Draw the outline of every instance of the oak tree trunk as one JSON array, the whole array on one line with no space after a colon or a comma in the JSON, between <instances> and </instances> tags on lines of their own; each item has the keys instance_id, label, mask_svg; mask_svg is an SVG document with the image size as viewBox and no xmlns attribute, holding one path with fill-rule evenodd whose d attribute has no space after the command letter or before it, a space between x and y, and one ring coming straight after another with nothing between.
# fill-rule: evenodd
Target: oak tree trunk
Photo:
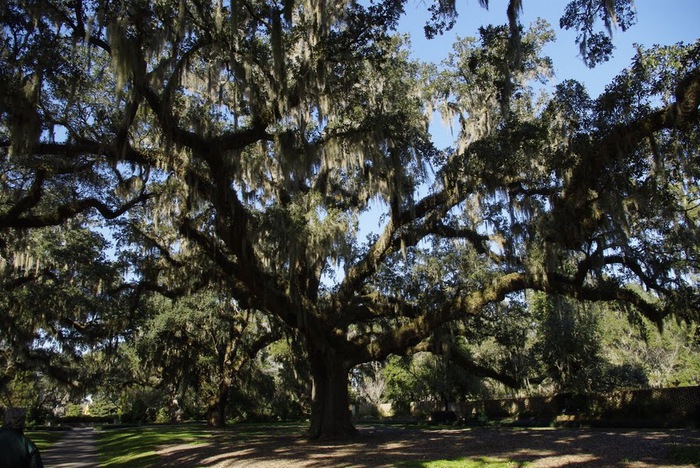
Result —
<instances>
[{"instance_id":1,"label":"oak tree trunk","mask_svg":"<svg viewBox=\"0 0 700 468\"><path fill-rule=\"evenodd\" d=\"M348 439L358 432L352 423L349 405L348 374L350 367L347 360L335 355L332 350L326 351L316 350L310 357L312 379L313 383L311 409L311 423L307 434L310 438L339 439Z\"/></svg>"}]
</instances>

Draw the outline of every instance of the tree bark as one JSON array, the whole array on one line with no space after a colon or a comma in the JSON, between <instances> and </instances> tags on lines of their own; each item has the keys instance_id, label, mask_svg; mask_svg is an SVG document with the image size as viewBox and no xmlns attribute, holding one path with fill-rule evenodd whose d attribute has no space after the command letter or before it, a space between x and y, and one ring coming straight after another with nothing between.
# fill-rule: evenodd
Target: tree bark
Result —
<instances>
[{"instance_id":1,"label":"tree bark","mask_svg":"<svg viewBox=\"0 0 700 468\"><path fill-rule=\"evenodd\" d=\"M207 424L211 427L222 427L226 426L226 409L230 386L230 382L227 382L228 379L223 379L220 383L217 392L211 399L207 407Z\"/></svg>"},{"instance_id":2,"label":"tree bark","mask_svg":"<svg viewBox=\"0 0 700 468\"><path fill-rule=\"evenodd\" d=\"M310 427L307 433L308 437L314 439L322 438L327 439L346 439L356 435L357 431L352 422L349 406L348 374L350 367L348 360L336 355L333 348L313 351L310 356L311 370L313 384L311 410L311 420Z\"/></svg>"},{"instance_id":3,"label":"tree bark","mask_svg":"<svg viewBox=\"0 0 700 468\"><path fill-rule=\"evenodd\" d=\"M180 378L176 387L171 389L168 407L169 418L171 423L177 423L182 421L183 411L181 404L184 400L187 386L184 378Z\"/></svg>"}]
</instances>

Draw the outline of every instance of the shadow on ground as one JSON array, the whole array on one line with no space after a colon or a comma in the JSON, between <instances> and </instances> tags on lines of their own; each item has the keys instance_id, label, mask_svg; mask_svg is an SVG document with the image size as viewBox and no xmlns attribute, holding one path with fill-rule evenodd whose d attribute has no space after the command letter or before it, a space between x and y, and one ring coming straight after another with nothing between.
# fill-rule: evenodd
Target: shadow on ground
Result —
<instances>
[{"instance_id":1,"label":"shadow on ground","mask_svg":"<svg viewBox=\"0 0 700 468\"><path fill-rule=\"evenodd\" d=\"M512 462L514 466L543 467L568 466L676 466L669 457L673 447L700 446L700 432L689 430L636 431L630 430L548 429L541 430L494 428L427 430L376 427L364 427L359 437L348 443L308 441L300 436L276 433L241 434L234 432L219 432L205 444L193 445L170 445L159 447L160 466L260 467L264 466L295 467L358 467L420 466L425 462L436 460L456 460L467 457L471 459L499 459Z\"/></svg>"}]
</instances>

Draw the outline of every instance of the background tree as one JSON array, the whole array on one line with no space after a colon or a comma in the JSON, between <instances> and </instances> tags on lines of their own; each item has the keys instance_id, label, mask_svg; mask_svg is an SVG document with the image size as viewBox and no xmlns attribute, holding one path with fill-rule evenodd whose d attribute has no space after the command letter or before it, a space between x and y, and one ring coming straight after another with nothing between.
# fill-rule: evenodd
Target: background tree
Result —
<instances>
[{"instance_id":1,"label":"background tree","mask_svg":"<svg viewBox=\"0 0 700 468\"><path fill-rule=\"evenodd\" d=\"M219 427L226 425L226 410L230 395L244 366L264 348L283 336L280 327L251 310L241 311L232 299L209 291L204 291L171 303L169 299L154 297L150 306L154 311L152 318L144 326L142 335L136 338L135 343L142 365L150 367L157 378L153 385L166 391L169 396L171 418L177 420L181 412L180 403L184 398L188 387L197 389L199 397L206 402L207 423Z\"/></svg>"},{"instance_id":2,"label":"background tree","mask_svg":"<svg viewBox=\"0 0 700 468\"><path fill-rule=\"evenodd\" d=\"M541 315L538 341L540 360L545 366L545 373L556 383L558 391L585 393L597 390L603 379L603 346L598 317L586 308L586 304L573 304L558 296L550 297L541 296L534 306Z\"/></svg>"},{"instance_id":3,"label":"background tree","mask_svg":"<svg viewBox=\"0 0 700 468\"><path fill-rule=\"evenodd\" d=\"M241 377L235 386L229 410L232 417L240 421L297 421L309 418L310 408L311 380L305 353L301 341L290 335L263 349L252 359L248 361L240 373Z\"/></svg>"},{"instance_id":4,"label":"background tree","mask_svg":"<svg viewBox=\"0 0 700 468\"><path fill-rule=\"evenodd\" d=\"M386 402L386 398L388 387L388 383L383 371L384 367L383 363L375 362L370 362L359 365L352 369L350 375L350 383L351 399L355 404L359 403L363 403L371 406L375 416L379 415L379 405Z\"/></svg>"},{"instance_id":5,"label":"background tree","mask_svg":"<svg viewBox=\"0 0 700 468\"><path fill-rule=\"evenodd\" d=\"M599 314L602 333L602 344L605 359L608 363L608 388L633 387L646 384L654 388L694 385L698 384L698 372L697 355L699 348L697 323L690 323L669 317L659 326L636 314L634 310L623 308L609 308ZM643 375L642 381L636 376Z\"/></svg>"},{"instance_id":6,"label":"background tree","mask_svg":"<svg viewBox=\"0 0 700 468\"><path fill-rule=\"evenodd\" d=\"M82 226L75 220L70 229L51 227L34 230L25 235L14 233L3 235L2 256L2 280L0 292L0 305L3 311L3 325L0 331L0 353L3 368L0 391L18 374L33 371L46 378L53 379L54 384L73 388L75 392L86 391L95 376L83 365L86 352L101 350L108 351L129 333L130 315L133 309L128 291L123 288L120 265L108 260L105 255L107 244L102 236Z\"/></svg>"},{"instance_id":7,"label":"background tree","mask_svg":"<svg viewBox=\"0 0 700 468\"><path fill-rule=\"evenodd\" d=\"M649 379L644 367L637 361L629 359L619 362L615 355L619 348L615 342L614 330L603 326L603 319L606 324L620 326L620 320L616 324L613 318L604 319L604 315L612 316L616 315L609 305L600 305L593 303L578 303L559 296L551 297L539 295L533 299L534 314L539 318L538 335L532 349L537 355L543 373L554 385L555 391L579 394L608 391L624 388L645 388L649 386ZM625 317L627 335L632 327Z\"/></svg>"},{"instance_id":8,"label":"background tree","mask_svg":"<svg viewBox=\"0 0 700 468\"><path fill-rule=\"evenodd\" d=\"M53 380L40 372L33 371L17 371L13 373L11 381L0 390L0 403L4 408L19 407L28 409L27 420L27 425L41 424L48 420L52 420L55 416L54 411L62 406L71 394L63 387L57 386Z\"/></svg>"},{"instance_id":9,"label":"background tree","mask_svg":"<svg viewBox=\"0 0 700 468\"><path fill-rule=\"evenodd\" d=\"M642 49L632 65L594 102L576 82L563 83L551 97L537 98L530 84L547 79L550 64L539 53L551 35L541 23L526 31L517 23L522 1L508 2L508 26L481 28L479 39L460 42L431 89L428 69L409 60L402 41L389 35L403 10L402 2L359 3L242 1L229 4L196 0L152 4L138 0L54 2L46 0L31 8L12 0L3 8L2 91L0 136L5 172L22 175L5 181L13 197L3 208L4 226L19 227L57 223L83 212L96 212L117 224L143 251L134 280L151 289L183 293L219 281L244 310L254 309L276 317L303 336L313 381L309 436L345 436L354 433L348 409L348 371L355 365L414 350L434 330L528 289L589 300L626 301L657 322L670 313L697 319L697 286L691 279L697 268L697 133L700 79L697 46ZM595 14L627 26L630 1L571 1L563 25L582 28L581 44L600 58L610 51L590 35ZM472 250L439 282L426 289L414 262L432 241L462 243ZM437 152L426 129L430 103L460 123L455 148ZM356 238L358 216L373 203L386 211L380 233L364 243ZM382 268L401 266L408 290L392 288ZM435 18L447 20L454 10L450 2L439 3ZM330 286L322 280L336 268L338 274ZM646 292L628 286L640 282Z\"/></svg>"}]
</instances>

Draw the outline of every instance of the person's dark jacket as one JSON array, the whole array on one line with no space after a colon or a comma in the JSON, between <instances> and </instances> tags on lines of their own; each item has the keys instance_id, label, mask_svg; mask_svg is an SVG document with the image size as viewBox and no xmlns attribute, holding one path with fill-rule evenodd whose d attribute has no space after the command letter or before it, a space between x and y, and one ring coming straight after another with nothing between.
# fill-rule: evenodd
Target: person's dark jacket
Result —
<instances>
[{"instance_id":1,"label":"person's dark jacket","mask_svg":"<svg viewBox=\"0 0 700 468\"><path fill-rule=\"evenodd\" d=\"M39 451L34 443L23 435L20 431L11 428L3 427L0 431L0 468L44 468L42 463Z\"/></svg>"}]
</instances>

